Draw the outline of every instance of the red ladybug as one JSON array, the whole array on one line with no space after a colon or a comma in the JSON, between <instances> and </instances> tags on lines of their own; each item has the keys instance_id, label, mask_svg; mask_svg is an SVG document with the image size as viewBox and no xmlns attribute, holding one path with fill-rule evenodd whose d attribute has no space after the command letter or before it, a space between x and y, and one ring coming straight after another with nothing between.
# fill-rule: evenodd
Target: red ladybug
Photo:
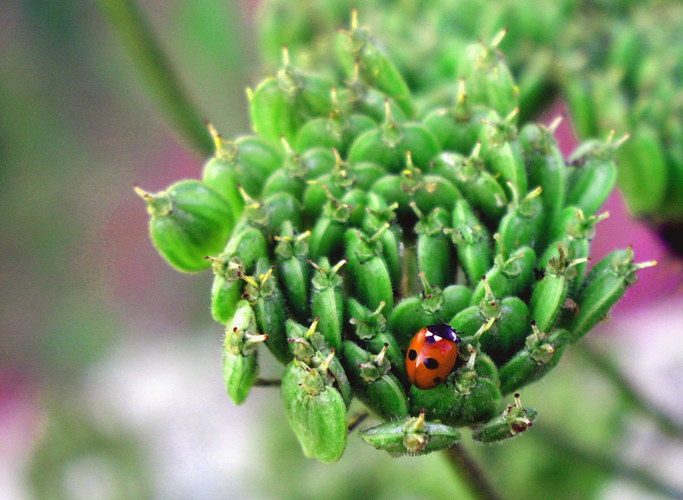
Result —
<instances>
[{"instance_id":1,"label":"red ladybug","mask_svg":"<svg viewBox=\"0 0 683 500\"><path fill-rule=\"evenodd\" d=\"M408 348L406 359L406 369L408 377L414 386L420 389L431 389L441 384L452 371L457 358L457 343L461 342L456 332L450 325L444 324L431 325L421 329L414 336Z\"/></svg>"}]
</instances>

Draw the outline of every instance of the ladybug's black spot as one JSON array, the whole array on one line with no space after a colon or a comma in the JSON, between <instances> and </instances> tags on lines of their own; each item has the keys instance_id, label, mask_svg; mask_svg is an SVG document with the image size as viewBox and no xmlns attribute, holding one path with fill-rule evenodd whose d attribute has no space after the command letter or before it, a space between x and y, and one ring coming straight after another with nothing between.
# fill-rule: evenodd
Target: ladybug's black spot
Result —
<instances>
[{"instance_id":1,"label":"ladybug's black spot","mask_svg":"<svg viewBox=\"0 0 683 500\"><path fill-rule=\"evenodd\" d=\"M434 383L439 384L440 384L442 380L441 377L436 377L433 379Z\"/></svg>"},{"instance_id":2,"label":"ladybug's black spot","mask_svg":"<svg viewBox=\"0 0 683 500\"><path fill-rule=\"evenodd\" d=\"M438 368L439 367L439 363L436 359L432 358L426 358L424 361L424 366L428 369L433 370Z\"/></svg>"},{"instance_id":3,"label":"ladybug's black spot","mask_svg":"<svg viewBox=\"0 0 683 500\"><path fill-rule=\"evenodd\" d=\"M409 360L414 361L417 357L417 353L415 349L410 349L408 353L408 358Z\"/></svg>"}]
</instances>

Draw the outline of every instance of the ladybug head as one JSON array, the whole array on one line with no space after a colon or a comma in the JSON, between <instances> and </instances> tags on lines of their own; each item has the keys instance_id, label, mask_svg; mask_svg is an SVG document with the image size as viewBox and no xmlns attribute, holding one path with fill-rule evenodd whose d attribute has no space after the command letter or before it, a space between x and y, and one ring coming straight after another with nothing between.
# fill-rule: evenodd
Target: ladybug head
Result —
<instances>
[{"instance_id":1,"label":"ladybug head","mask_svg":"<svg viewBox=\"0 0 683 500\"><path fill-rule=\"evenodd\" d=\"M425 328L434 335L454 342L458 344L461 340L458 336L456 331L450 325L446 324L439 324L435 325L430 325ZM428 340L429 342L429 335Z\"/></svg>"}]
</instances>

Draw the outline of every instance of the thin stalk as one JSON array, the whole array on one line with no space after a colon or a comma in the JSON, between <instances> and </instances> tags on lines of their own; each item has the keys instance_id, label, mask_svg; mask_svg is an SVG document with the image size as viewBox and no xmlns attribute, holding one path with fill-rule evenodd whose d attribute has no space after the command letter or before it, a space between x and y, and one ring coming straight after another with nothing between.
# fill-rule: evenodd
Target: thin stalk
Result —
<instances>
[{"instance_id":1,"label":"thin stalk","mask_svg":"<svg viewBox=\"0 0 683 500\"><path fill-rule=\"evenodd\" d=\"M256 387L280 387L281 383L281 379L271 379L257 378L254 383L253 385Z\"/></svg>"},{"instance_id":2,"label":"thin stalk","mask_svg":"<svg viewBox=\"0 0 683 500\"><path fill-rule=\"evenodd\" d=\"M557 429L546 426L534 424L532 432L548 446L563 453L567 458L579 460L599 469L612 476L617 476L630 481L652 492L673 498L683 499L683 491L677 489L673 486L667 484L647 471L635 466L621 461L614 456L581 447L576 444L574 440L560 434Z\"/></svg>"},{"instance_id":3,"label":"thin stalk","mask_svg":"<svg viewBox=\"0 0 683 500\"><path fill-rule=\"evenodd\" d=\"M683 440L683 425L646 400L642 394L629 382L613 361L585 343L577 343L577 350L582 356L586 360L618 390L624 400L634 410L651 419L657 426L662 433L679 440Z\"/></svg>"},{"instance_id":4,"label":"thin stalk","mask_svg":"<svg viewBox=\"0 0 683 500\"><path fill-rule=\"evenodd\" d=\"M194 150L204 156L208 156L213 153L213 142L204 122L190 100L178 77L153 34L149 24L135 0L97 0L100 6L107 16L129 54L140 70L143 82L146 86L148 92L159 104L171 123Z\"/></svg>"},{"instance_id":5,"label":"thin stalk","mask_svg":"<svg viewBox=\"0 0 683 500\"><path fill-rule=\"evenodd\" d=\"M501 498L488 480L484 472L474 460L461 445L457 444L444 451L449 462L454 470L458 475L467 485L472 493L478 498L482 500L501 500Z\"/></svg>"}]
</instances>

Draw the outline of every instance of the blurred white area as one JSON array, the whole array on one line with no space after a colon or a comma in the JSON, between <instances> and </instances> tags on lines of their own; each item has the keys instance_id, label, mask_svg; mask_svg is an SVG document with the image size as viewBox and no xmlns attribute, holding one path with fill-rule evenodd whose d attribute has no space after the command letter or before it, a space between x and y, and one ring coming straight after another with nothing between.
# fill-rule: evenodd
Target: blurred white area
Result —
<instances>
[{"instance_id":1,"label":"blurred white area","mask_svg":"<svg viewBox=\"0 0 683 500\"><path fill-rule=\"evenodd\" d=\"M619 318L598 327L605 338L605 346L615 350L619 368L629 381L652 405L665 411L679 422L683 421L683 289L663 302L651 302L648 308L640 308L636 314L623 314ZM635 414L626 432L627 438L623 443L619 455L627 463L636 464L683 491L683 443L660 433L651 420ZM623 480L615 480L605 488L604 500L635 500L661 498L648 491L644 491Z\"/></svg>"},{"instance_id":2,"label":"blurred white area","mask_svg":"<svg viewBox=\"0 0 683 500\"><path fill-rule=\"evenodd\" d=\"M148 452L155 483L154 488L157 498L172 499L201 499L244 498L248 490L249 471L255 469L266 457L259 457L256 434L263 421L261 414L263 398L271 396L270 391L254 391L244 406L236 407L224 392L221 363L221 335L182 336L171 333L165 336L145 337L133 337L113 353L107 362L93 370L84 389L86 404L99 422L122 422L145 441L143 449Z\"/></svg>"}]
</instances>

